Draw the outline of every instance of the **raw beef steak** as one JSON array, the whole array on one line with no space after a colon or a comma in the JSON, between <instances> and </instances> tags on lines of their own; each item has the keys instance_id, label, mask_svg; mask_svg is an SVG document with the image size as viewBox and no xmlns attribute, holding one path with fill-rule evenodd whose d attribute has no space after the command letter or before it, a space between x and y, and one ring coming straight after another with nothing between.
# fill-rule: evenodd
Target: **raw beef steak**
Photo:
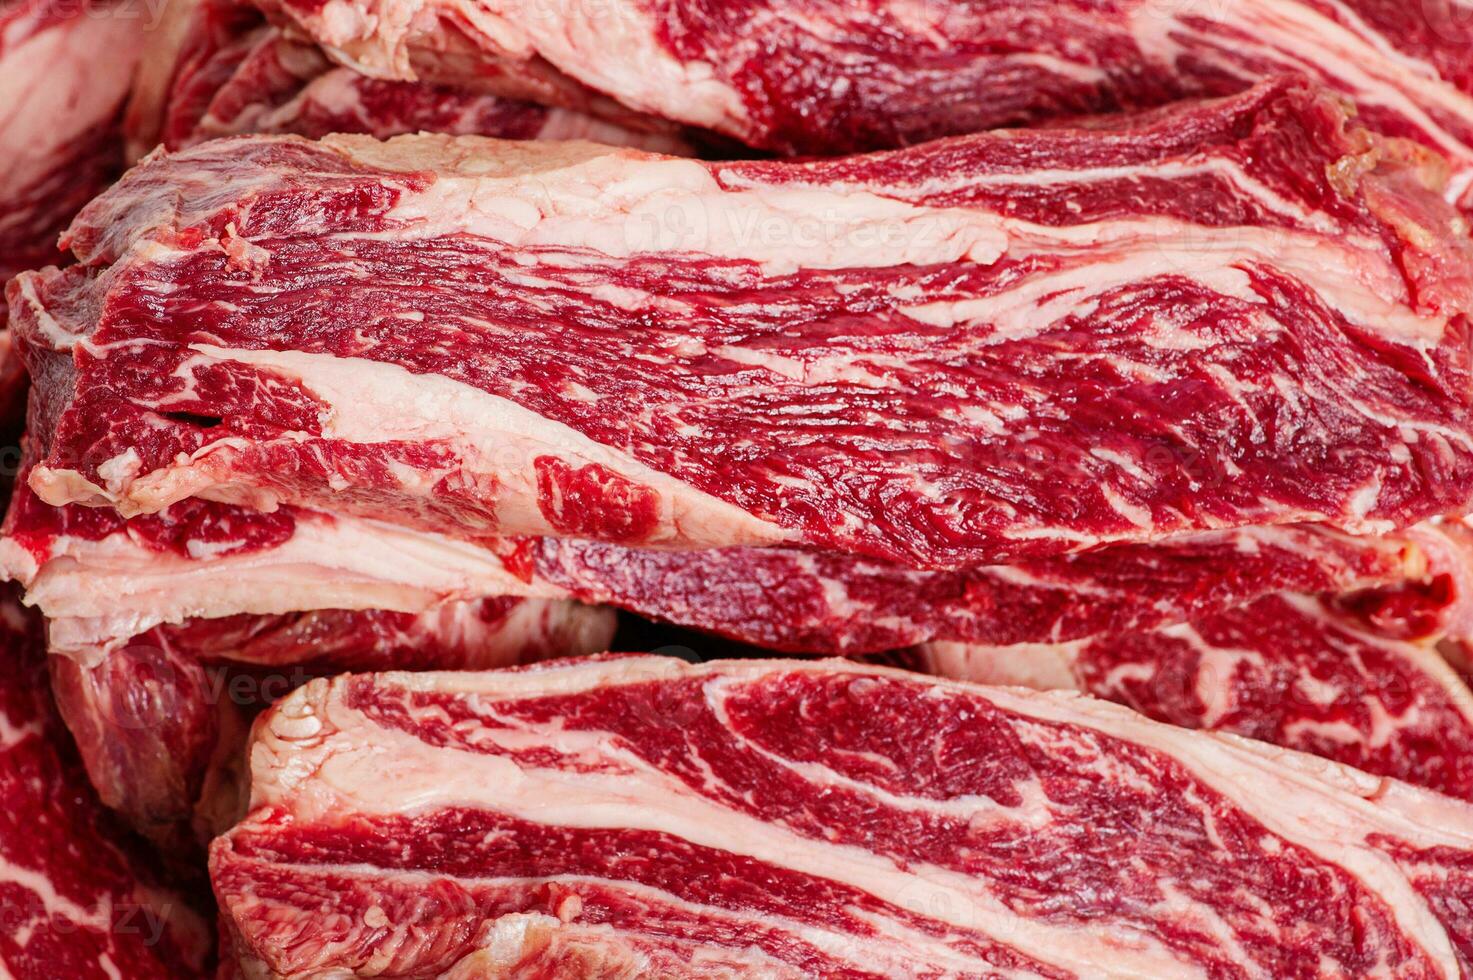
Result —
<instances>
[{"instance_id":1,"label":"raw beef steak","mask_svg":"<svg viewBox=\"0 0 1473 980\"><path fill-rule=\"evenodd\" d=\"M112 505L131 516L198 495L270 509L284 502L458 534L555 535L669 549L800 544L925 568L957 568L1222 527L1316 521L1371 533L1468 506L1473 483L1468 336L1470 247L1460 220L1434 193L1436 163L1415 149L1351 130L1337 101L1288 82L1227 99L1076 129L963 137L890 154L834 161L705 163L580 144L531 144L437 137L222 140L147 162L87 208L68 234L81 266L12 283L23 353L42 393L36 419L48 449L29 484L47 503Z\"/></svg>"},{"instance_id":2,"label":"raw beef steak","mask_svg":"<svg viewBox=\"0 0 1473 980\"><path fill-rule=\"evenodd\" d=\"M277 706L258 727L252 753L252 812L212 847L211 871L232 954L249 976L642 977L1325 977L1463 977L1473 963L1473 924L1467 906L1473 863L1473 808L1442 796L1245 740L1183 732L1093 699L940 682L848 662L717 662L696 666L664 658L630 656L489 673L378 674L311 683Z\"/></svg>"}]
</instances>

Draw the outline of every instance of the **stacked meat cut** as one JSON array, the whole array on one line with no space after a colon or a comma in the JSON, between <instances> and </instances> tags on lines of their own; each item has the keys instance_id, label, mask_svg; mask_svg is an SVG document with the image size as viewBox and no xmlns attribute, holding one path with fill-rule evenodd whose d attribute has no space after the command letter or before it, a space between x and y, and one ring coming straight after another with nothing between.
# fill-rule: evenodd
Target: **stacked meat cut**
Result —
<instances>
[{"instance_id":1,"label":"stacked meat cut","mask_svg":"<svg viewBox=\"0 0 1473 980\"><path fill-rule=\"evenodd\" d=\"M335 606L418 613L448 600L593 598L791 650L865 653L923 642L1038 644L1182 623L1206 614L1268 596L1391 588L1385 630L1423 636L1461 614L1462 539L1444 526L1391 531L1463 507L1470 490L1465 249L1417 151L1347 130L1340 106L1299 83L1277 83L1238 97L1077 130L977 136L835 163L705 163L569 143L546 147L435 137L224 140L144 163L86 209L68 234L78 264L15 282L13 324L35 379L29 487L11 516L16 568L53 622L53 641L77 654L189 615L284 614ZM688 621L659 580L707 575L752 580L755 571L824 596L831 608L719 618L722 588L687 584ZM1115 586L1122 619L1094 623L1075 606L1089 577L1130 576ZM1466 700L1445 668L1431 685L1439 720L1467 724ZM998 615L1053 588L1074 624ZM827 215L818 249L742 229L799 229L805 214ZM1183 609L1149 584L1150 566L1179 562ZM138 609L88 585L92 567L142 593ZM1119 216L1120 194L1148 171L1157 195ZM215 577L191 597L174 584L196 574ZM1052 175L1018 195L1023 166ZM272 567L256 586L229 566ZM869 608L845 609L873 589L886 590ZM1385 737L1368 716L1359 738Z\"/></svg>"},{"instance_id":2,"label":"stacked meat cut","mask_svg":"<svg viewBox=\"0 0 1473 980\"><path fill-rule=\"evenodd\" d=\"M221 976L264 977L1473 976L1473 527L1473 242L1465 213L1473 164L1473 19L1453 0L1413 17L1379 2L727 3L237 3L177 0L155 17L138 70L110 95L91 172L135 164L49 205L8 286L10 377L30 379L24 457L0 537L0 570L44 620L50 690L98 797L187 871L206 841L222 923ZM693 666L666 658L611 655L621 612L649 623L637 633L741 658ZM35 173L77 173L71 156L41 147ZM16 608L16 650L40 645ZM182 937L169 963L201 961Z\"/></svg>"}]
</instances>

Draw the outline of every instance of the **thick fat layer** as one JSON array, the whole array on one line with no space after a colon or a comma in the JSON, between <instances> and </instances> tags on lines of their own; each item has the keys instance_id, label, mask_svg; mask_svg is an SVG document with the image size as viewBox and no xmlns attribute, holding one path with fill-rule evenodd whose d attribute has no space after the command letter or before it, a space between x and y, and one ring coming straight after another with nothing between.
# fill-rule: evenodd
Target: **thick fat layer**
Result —
<instances>
[{"instance_id":1,"label":"thick fat layer","mask_svg":"<svg viewBox=\"0 0 1473 980\"><path fill-rule=\"evenodd\" d=\"M920 572L878 563L783 549L731 549L709 552L650 551L557 538L472 544L380 523L284 509L267 515L197 501L124 523L104 509L44 506L22 486L10 510L0 542L0 571L26 586L26 600L47 614L53 650L91 664L109 647L158 624L247 613L270 614L325 608L425 611L449 603L500 595L567 597L625 608L651 618L720 634L745 643L799 653L869 653L940 639L993 644L1058 641L1179 622L1249 601L1273 590L1340 593L1457 575L1459 584L1437 608L1388 611L1382 618L1423 617L1409 629L1417 637L1447 632L1446 615L1462 614L1463 551L1436 529L1359 540L1317 527L1252 528L1205 534L1167 544L1118 546L1094 553L955 572Z\"/></svg>"},{"instance_id":2,"label":"thick fat layer","mask_svg":"<svg viewBox=\"0 0 1473 980\"><path fill-rule=\"evenodd\" d=\"M154 856L145 853L94 796L52 705L47 688L39 621L23 612L9 594L0 606L0 797L5 801L0 810L0 975L17 980L116 980L120 977L199 980L213 940L208 925L189 900L161 887Z\"/></svg>"},{"instance_id":3,"label":"thick fat layer","mask_svg":"<svg viewBox=\"0 0 1473 980\"><path fill-rule=\"evenodd\" d=\"M543 58L569 76L638 110L726 132L757 146L812 154L886 148L941 136L1077 113L1156 105L1182 96L1229 93L1281 72L1307 73L1354 100L1377 126L1432 146L1466 168L1473 164L1473 77L1465 55L1473 39L1473 18L1463 0L1406 5L1379 0L1241 0L1197 5L1154 1L1046 0L1022 4L993 0L959 6L946 0L877 0L873 2L770 0L614 0L596 5L542 0L413 0L382 16L373 0L271 0L266 9L323 43L341 60L377 75L412 77L416 67L439 79L456 78L466 64L411 58L455 40L468 40L490 60Z\"/></svg>"},{"instance_id":4,"label":"thick fat layer","mask_svg":"<svg viewBox=\"0 0 1473 980\"><path fill-rule=\"evenodd\" d=\"M75 739L89 778L106 804L121 813L139 832L169 847L196 847L239 817L244 800L240 761L252 713L313 677L341 672L392 669L488 669L606 651L617 625L612 611L565 602L494 599L453 604L420 615L379 611L316 610L291 616L238 616L152 629L89 663L63 656L51 657L52 685L60 712Z\"/></svg>"},{"instance_id":5,"label":"thick fat layer","mask_svg":"<svg viewBox=\"0 0 1473 980\"><path fill-rule=\"evenodd\" d=\"M12 287L32 363L54 349L75 359L33 487L49 503L111 504L131 515L199 495L269 509L282 501L471 534L551 534L673 549L802 543L923 567L959 567L1215 527L1318 520L1364 532L1467 506L1473 475L1467 345L1467 245L1460 222L1427 191L1416 158L1342 129L1339 107L1289 83L1100 130L978 136L887 155L829 162L702 164L571 144L554 147L431 138L225 141L146 163L91 207L70 232L74 252L93 268L23 279Z\"/></svg>"},{"instance_id":6,"label":"thick fat layer","mask_svg":"<svg viewBox=\"0 0 1473 980\"><path fill-rule=\"evenodd\" d=\"M484 135L518 139L583 139L679 154L689 150L673 133L636 130L574 110L548 107L467 87L376 79L336 66L313 44L287 38L279 28L269 27L256 9L232 0L181 0L170 4L166 26L150 34L150 43L127 115L126 128L130 154L135 160L158 144L175 150L224 135L290 133L316 138L332 133L360 133L382 138L417 132Z\"/></svg>"},{"instance_id":7,"label":"thick fat layer","mask_svg":"<svg viewBox=\"0 0 1473 980\"><path fill-rule=\"evenodd\" d=\"M144 536L153 529L136 521L129 531L110 530L95 538L86 527L55 538L18 532L0 543L0 561L6 573L27 585L27 601L48 614L53 650L90 663L115 644L160 625L241 615L269 616L322 609L385 610L408 614L428 614L445 604L504 595L549 601L568 597L567 590L517 575L493 549L367 522L281 512L272 517L286 517L285 537L263 542L250 536L252 513L240 512L243 522L206 522L165 541ZM233 508L220 507L217 512L229 516Z\"/></svg>"},{"instance_id":8,"label":"thick fat layer","mask_svg":"<svg viewBox=\"0 0 1473 980\"><path fill-rule=\"evenodd\" d=\"M256 732L251 816L212 846L212 877L236 955L259 976L417 975L536 957L565 940L646 976L677 951L689 957L691 976L963 977L1378 976L1459 978L1469 961L1467 922L1445 887L1473 847L1473 813L1448 799L1291 753L1161 725L1097 701L947 683L840 662L721 662L699 665L635 656L491 673L364 676L310 684L276 707ZM330 936L295 925L327 908L342 927Z\"/></svg>"},{"instance_id":9,"label":"thick fat layer","mask_svg":"<svg viewBox=\"0 0 1473 980\"><path fill-rule=\"evenodd\" d=\"M999 647L936 642L918 651L917 667L940 676L981 683L1077 690L1126 705L1154 719L1185 727L1226 731L1329 758L1372 773L1394 777L1473 801L1473 694L1431 645L1389 638L1369 630L1354 600L1342 605L1300 596L1281 595L1152 632L1107 635L1071 643Z\"/></svg>"}]
</instances>

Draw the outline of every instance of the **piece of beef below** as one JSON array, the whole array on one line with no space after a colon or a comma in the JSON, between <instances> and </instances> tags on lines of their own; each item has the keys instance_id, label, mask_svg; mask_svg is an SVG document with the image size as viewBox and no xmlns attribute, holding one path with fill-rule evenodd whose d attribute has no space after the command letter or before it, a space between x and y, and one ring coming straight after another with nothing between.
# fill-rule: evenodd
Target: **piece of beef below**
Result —
<instances>
[{"instance_id":1,"label":"piece of beef below","mask_svg":"<svg viewBox=\"0 0 1473 980\"><path fill-rule=\"evenodd\" d=\"M716 129L762 148L812 154L888 148L948 135L1096 112L1153 106L1184 97L1233 93L1279 73L1306 73L1358 107L1370 124L1391 135L1410 138L1451 157L1460 174L1449 195L1460 198L1473 177L1473 76L1466 54L1473 42L1473 20L1460 0L1436 0L1410 5L1377 0L1238 0L1218 3L1162 3L1157 0L1041 0L958 4L949 0L751 0L747 2L628 0L548 6L535 0L415 0L413 16L381 17L369 0L324 5L314 0L261 0L272 17L325 44L336 59L382 77L467 80L478 70L506 70L507 62L551 66L568 78L637 110Z\"/></svg>"},{"instance_id":2,"label":"piece of beef below","mask_svg":"<svg viewBox=\"0 0 1473 980\"><path fill-rule=\"evenodd\" d=\"M1367 534L1468 507L1473 493L1473 387L1467 370L1470 246L1460 220L1438 197L1433 159L1348 126L1341 103L1297 83L1087 128L983 134L835 161L710 163L582 144L429 137L229 138L149 160L87 208L68 235L81 266L12 283L18 344L45 399L46 449L29 482L46 502L113 506L130 516L200 495L269 510L281 502L463 536L552 535L671 550L790 544L929 569L963 568L1233 526L1317 521Z\"/></svg>"},{"instance_id":3,"label":"piece of beef below","mask_svg":"<svg viewBox=\"0 0 1473 980\"><path fill-rule=\"evenodd\" d=\"M694 666L664 657L591 658L499 672L364 675L309 683L273 708L254 733L250 816L212 845L211 876L222 910L227 952L248 976L639 977L1166 977L1183 975L1464 977L1473 960L1473 924L1467 902L1473 869L1473 808L1440 795L1244 740L1183 731L1088 698L950 683L843 661L727 661Z\"/></svg>"},{"instance_id":4,"label":"piece of beef below","mask_svg":"<svg viewBox=\"0 0 1473 980\"><path fill-rule=\"evenodd\" d=\"M97 799L49 695L40 618L23 610L8 586L0 600L0 796L5 802L0 808L0 973L14 980L116 980L120 977L166 980L203 980L213 946L212 928L192 897L170 890L158 873L158 860Z\"/></svg>"},{"instance_id":5,"label":"piece of beef below","mask_svg":"<svg viewBox=\"0 0 1473 980\"><path fill-rule=\"evenodd\" d=\"M134 162L156 146L178 149L223 136L252 133L291 133L316 138L332 133L362 133L382 138L416 132L484 135L515 139L585 139L682 155L692 150L670 124L630 112L591 114L486 91L486 86L445 85L371 77L336 65L313 43L287 36L282 29L268 25L258 9L237 0L174 0L167 8L162 26L151 33L124 121L129 158ZM510 94L544 95L532 86L524 94L504 85Z\"/></svg>"},{"instance_id":6,"label":"piece of beef below","mask_svg":"<svg viewBox=\"0 0 1473 980\"><path fill-rule=\"evenodd\" d=\"M323 610L276 616L243 615L157 627L129 639L91 666L57 653L50 657L52 686L60 712L76 741L87 773L104 803L120 812L137 830L186 862L198 856L198 846L239 817L245 797L243 746L250 721L258 711L313 677L342 672L393 669L486 669L608 650L617 624L612 611L565 601L502 598L451 604L420 614L370 610Z\"/></svg>"}]
</instances>

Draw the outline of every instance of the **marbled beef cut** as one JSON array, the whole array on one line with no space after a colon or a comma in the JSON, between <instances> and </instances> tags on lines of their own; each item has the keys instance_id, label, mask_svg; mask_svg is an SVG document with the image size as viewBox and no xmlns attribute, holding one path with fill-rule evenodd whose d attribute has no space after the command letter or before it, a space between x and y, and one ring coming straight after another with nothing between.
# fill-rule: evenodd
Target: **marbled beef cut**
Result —
<instances>
[{"instance_id":1,"label":"marbled beef cut","mask_svg":"<svg viewBox=\"0 0 1473 980\"><path fill-rule=\"evenodd\" d=\"M212 846L211 871L231 955L249 976L638 977L1308 977L1462 978L1473 963L1473 924L1466 901L1473 871L1473 808L1434 793L1239 739L1180 731L1092 699L950 683L840 661L683 663L664 657L581 660L505 672L366 675L311 683L275 708L255 732L251 814ZM302 928L330 916L332 931Z\"/></svg>"},{"instance_id":2,"label":"marbled beef cut","mask_svg":"<svg viewBox=\"0 0 1473 980\"><path fill-rule=\"evenodd\" d=\"M1447 638L1439 632L1403 639L1369 623L1335 598L1281 593L1148 631L1108 633L1073 641L1002 646L933 642L888 661L948 678L1046 689L1077 690L1128 706L1154 719L1188 728L1224 731L1326 757L1371 773L1391 776L1473 802L1473 692L1436 647ZM1432 608L1440 605L1434 597L1422 597Z\"/></svg>"},{"instance_id":3,"label":"marbled beef cut","mask_svg":"<svg viewBox=\"0 0 1473 980\"><path fill-rule=\"evenodd\" d=\"M960 137L893 153L831 161L706 163L595 146L432 137L239 138L153 158L88 207L67 236L80 265L12 283L22 351L38 380L47 448L29 483L46 503L110 505L131 516L200 495L268 510L284 503L460 535L554 535L671 550L795 544L928 569L959 568L1229 527L1314 521L1374 533L1468 507L1473 490L1473 392L1467 360L1470 248L1461 219L1437 196L1436 163L1419 149L1348 128L1339 102L1289 81L1234 97L1073 128Z\"/></svg>"}]
</instances>

